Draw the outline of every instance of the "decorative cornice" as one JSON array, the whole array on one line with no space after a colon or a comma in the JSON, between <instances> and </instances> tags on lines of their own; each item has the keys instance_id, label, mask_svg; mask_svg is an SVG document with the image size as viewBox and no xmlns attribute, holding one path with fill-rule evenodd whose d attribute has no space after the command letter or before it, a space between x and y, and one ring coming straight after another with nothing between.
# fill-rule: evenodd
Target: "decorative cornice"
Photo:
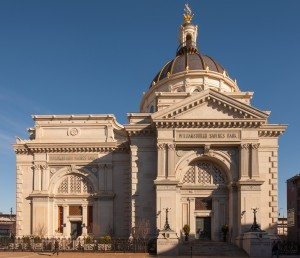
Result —
<instances>
[{"instance_id":1,"label":"decorative cornice","mask_svg":"<svg viewBox=\"0 0 300 258\"><path fill-rule=\"evenodd\" d=\"M125 128L127 132L128 136L142 136L153 135L155 132L151 126L152 125L146 124L147 125L143 124L140 125L136 124L134 125L126 125Z\"/></svg>"},{"instance_id":2,"label":"decorative cornice","mask_svg":"<svg viewBox=\"0 0 300 258\"><path fill-rule=\"evenodd\" d=\"M260 138L261 137L277 137L284 133L288 126L289 125L283 124L265 124L260 127L258 133Z\"/></svg>"},{"instance_id":3,"label":"decorative cornice","mask_svg":"<svg viewBox=\"0 0 300 258\"><path fill-rule=\"evenodd\" d=\"M259 128L266 121L260 120L243 120L231 120L233 119L224 120L220 121L220 120L179 120L173 120L159 119L154 122L157 128L211 128Z\"/></svg>"},{"instance_id":4,"label":"decorative cornice","mask_svg":"<svg viewBox=\"0 0 300 258\"><path fill-rule=\"evenodd\" d=\"M66 143L66 144L59 143L55 144L48 144L44 143L42 144L32 143L28 143L26 144L16 144L13 146L16 154L22 154L45 153L64 153L87 152L110 152L117 151L119 152L128 151L128 145L129 144L125 143L119 145L115 144L108 144L98 145L92 144L87 145L75 143L73 144Z\"/></svg>"}]
</instances>

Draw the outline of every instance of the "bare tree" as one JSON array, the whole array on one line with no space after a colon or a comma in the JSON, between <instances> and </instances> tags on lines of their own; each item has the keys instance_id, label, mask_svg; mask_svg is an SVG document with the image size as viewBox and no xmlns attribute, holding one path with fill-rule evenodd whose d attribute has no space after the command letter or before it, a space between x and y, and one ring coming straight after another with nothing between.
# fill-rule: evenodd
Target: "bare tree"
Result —
<instances>
[{"instance_id":1,"label":"bare tree","mask_svg":"<svg viewBox=\"0 0 300 258\"><path fill-rule=\"evenodd\" d=\"M47 229L45 225L43 224L39 224L35 227L34 234L35 235L41 238L42 238L46 235L47 231Z\"/></svg>"},{"instance_id":2,"label":"bare tree","mask_svg":"<svg viewBox=\"0 0 300 258\"><path fill-rule=\"evenodd\" d=\"M135 227L132 228L132 234L133 238L138 239L143 238L147 238L150 232L150 223L148 219L145 219L144 218L136 220Z\"/></svg>"}]
</instances>

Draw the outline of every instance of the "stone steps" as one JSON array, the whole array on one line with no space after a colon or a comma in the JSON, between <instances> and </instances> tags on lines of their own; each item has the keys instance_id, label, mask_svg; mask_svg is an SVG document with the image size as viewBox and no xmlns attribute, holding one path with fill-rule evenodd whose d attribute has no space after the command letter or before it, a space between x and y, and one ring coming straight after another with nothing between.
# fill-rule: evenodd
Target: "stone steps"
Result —
<instances>
[{"instance_id":1,"label":"stone steps","mask_svg":"<svg viewBox=\"0 0 300 258\"><path fill-rule=\"evenodd\" d=\"M180 254L183 255L187 255L185 256L191 255L191 251L193 255L210 256L222 256L243 257L248 257L248 256L245 251L242 250L236 246L235 245L224 242L204 241L195 240L187 243L181 243L180 246ZM192 251L191 249L192 246Z\"/></svg>"}]
</instances>

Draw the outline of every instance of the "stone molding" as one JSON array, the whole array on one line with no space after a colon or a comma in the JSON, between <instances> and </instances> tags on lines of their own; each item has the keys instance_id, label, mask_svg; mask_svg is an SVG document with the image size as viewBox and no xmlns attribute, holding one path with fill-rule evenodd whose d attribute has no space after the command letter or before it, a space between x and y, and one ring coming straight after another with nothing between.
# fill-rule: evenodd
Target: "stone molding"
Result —
<instances>
[{"instance_id":1,"label":"stone molding","mask_svg":"<svg viewBox=\"0 0 300 258\"><path fill-rule=\"evenodd\" d=\"M154 123L157 128L175 128L179 127L180 128L259 128L264 122L260 120L252 120L244 119L239 121L235 120L227 119L229 120L218 120L202 121L180 120L174 120L158 119L154 121Z\"/></svg>"},{"instance_id":2,"label":"stone molding","mask_svg":"<svg viewBox=\"0 0 300 258\"><path fill-rule=\"evenodd\" d=\"M154 135L154 131L155 132L151 126L152 125L146 124L141 124L143 125L136 124L132 124L134 125L126 125L125 128L128 135L129 136L145 136Z\"/></svg>"},{"instance_id":3,"label":"stone molding","mask_svg":"<svg viewBox=\"0 0 300 258\"><path fill-rule=\"evenodd\" d=\"M124 152L128 151L128 146L129 145L125 144L110 146L79 146L81 145L77 143L72 145L52 144L18 144L14 145L14 149L16 154L23 154L44 153L74 153L91 152L104 153L116 151L117 152Z\"/></svg>"},{"instance_id":4,"label":"stone molding","mask_svg":"<svg viewBox=\"0 0 300 258\"><path fill-rule=\"evenodd\" d=\"M277 137L284 133L287 127L287 125L283 124L266 124L260 127L258 133L259 137Z\"/></svg>"}]
</instances>

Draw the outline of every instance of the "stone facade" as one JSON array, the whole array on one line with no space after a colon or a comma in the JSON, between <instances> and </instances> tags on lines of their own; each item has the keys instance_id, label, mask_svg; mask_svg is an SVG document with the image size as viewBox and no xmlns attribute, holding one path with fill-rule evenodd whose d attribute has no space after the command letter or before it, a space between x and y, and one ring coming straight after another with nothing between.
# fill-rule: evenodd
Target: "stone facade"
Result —
<instances>
[{"instance_id":1,"label":"stone facade","mask_svg":"<svg viewBox=\"0 0 300 258\"><path fill-rule=\"evenodd\" d=\"M276 233L277 213L277 184L278 138L286 129L286 125L268 124L269 112L259 110L250 105L253 92L242 92L235 81L230 78L225 70L212 59L201 55L196 46L198 27L192 24L190 18L180 28L180 48L174 61L165 65L141 100L140 113L128 113L129 124L120 126L113 115L34 115L35 127L29 130L30 140L18 139L15 146L17 169L17 236L36 234L44 230L45 236L74 236L92 234L98 236L110 234L120 237L128 237L132 234L139 234L139 228L144 228L144 233L154 235L165 226L165 211L169 207L169 222L171 229L180 235L185 224L190 225L192 238L208 238L217 241L222 239L221 228L227 224L229 229L229 241L234 242L235 238L250 228L253 220L252 208L259 208L258 219L262 229L272 233Z\"/></svg>"}]
</instances>

